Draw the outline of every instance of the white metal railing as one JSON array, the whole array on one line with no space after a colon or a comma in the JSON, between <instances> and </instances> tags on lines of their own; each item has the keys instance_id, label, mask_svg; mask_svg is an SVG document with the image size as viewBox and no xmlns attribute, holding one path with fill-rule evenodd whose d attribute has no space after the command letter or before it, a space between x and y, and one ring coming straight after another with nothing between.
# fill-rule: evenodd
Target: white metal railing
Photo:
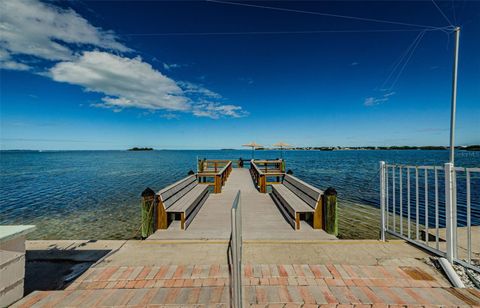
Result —
<instances>
[{"instance_id":1,"label":"white metal railing","mask_svg":"<svg viewBox=\"0 0 480 308\"><path fill-rule=\"evenodd\" d=\"M231 282L232 306L236 308L242 308L242 226L241 203L241 194L240 189L236 195L231 210L231 235L229 249L231 253L231 267L232 277Z\"/></svg>"},{"instance_id":2,"label":"white metal railing","mask_svg":"<svg viewBox=\"0 0 480 308\"><path fill-rule=\"evenodd\" d=\"M476 271L480 272L480 267L472 262L473 255L480 259L480 251L472 251L472 208L475 204L475 213L480 214L479 189L475 190L475 200L472 201L472 174L480 175L480 168L472 168L454 167L452 163L447 163L442 166L419 166L392 164L386 164L383 160L380 164L380 178L381 240L386 240L386 233L401 238L433 253L447 258L451 263L456 262ZM458 243L460 232L463 243ZM480 241L480 232L476 231L479 238L474 240ZM480 217L474 222L479 226ZM475 183L480 183L477 176Z\"/></svg>"}]
</instances>

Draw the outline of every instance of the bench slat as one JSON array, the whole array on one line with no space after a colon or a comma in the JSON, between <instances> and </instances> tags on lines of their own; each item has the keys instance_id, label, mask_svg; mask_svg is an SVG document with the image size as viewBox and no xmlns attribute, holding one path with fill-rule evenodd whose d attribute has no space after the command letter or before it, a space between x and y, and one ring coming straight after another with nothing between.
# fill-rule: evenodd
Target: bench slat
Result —
<instances>
[{"instance_id":1,"label":"bench slat","mask_svg":"<svg viewBox=\"0 0 480 308\"><path fill-rule=\"evenodd\" d=\"M208 190L208 186L200 185L198 185L192 189L179 200L175 203L169 208L168 207L167 212L171 212L178 213L185 212L188 217L189 212L190 214L189 208L193 205L200 199L202 194L207 190Z\"/></svg>"},{"instance_id":2,"label":"bench slat","mask_svg":"<svg viewBox=\"0 0 480 308\"><path fill-rule=\"evenodd\" d=\"M184 229L187 229L189 225L193 220L196 215L199 211L207 199L209 194L208 187L206 187L206 189L202 192L201 197L197 204L193 209L193 211L189 214L185 220Z\"/></svg>"},{"instance_id":3,"label":"bench slat","mask_svg":"<svg viewBox=\"0 0 480 308\"><path fill-rule=\"evenodd\" d=\"M164 200L165 208L167 209L171 207L171 206L175 204L191 191L194 188L199 184L195 181L196 182L192 182L186 186L185 186L179 190L165 201Z\"/></svg>"},{"instance_id":4,"label":"bench slat","mask_svg":"<svg viewBox=\"0 0 480 308\"><path fill-rule=\"evenodd\" d=\"M312 207L314 210L323 193L322 191L303 181L293 176L289 175L285 175L284 181L284 185L286 186L311 207Z\"/></svg>"},{"instance_id":5,"label":"bench slat","mask_svg":"<svg viewBox=\"0 0 480 308\"><path fill-rule=\"evenodd\" d=\"M280 184L272 184L272 191L274 188L277 195L283 201L288 204L291 209L290 213L294 216L298 213L312 213L315 211L299 197L284 185Z\"/></svg>"},{"instance_id":6,"label":"bench slat","mask_svg":"<svg viewBox=\"0 0 480 308\"><path fill-rule=\"evenodd\" d=\"M196 182L196 178L193 174L176 182L168 186L163 189L158 193L161 197L164 202L181 190L192 183Z\"/></svg>"},{"instance_id":7,"label":"bench slat","mask_svg":"<svg viewBox=\"0 0 480 308\"><path fill-rule=\"evenodd\" d=\"M272 198L284 217L291 226L295 229L295 220L285 208L285 206L275 193L272 193Z\"/></svg>"},{"instance_id":8,"label":"bench slat","mask_svg":"<svg viewBox=\"0 0 480 308\"><path fill-rule=\"evenodd\" d=\"M157 193L159 205L164 214L163 217L159 223L160 228L164 229L168 227L168 220L177 219L174 214L180 214L181 220L181 228L185 230L203 205L209 194L209 190L207 185L198 185L196 176L191 175L172 184L161 190Z\"/></svg>"}]
</instances>

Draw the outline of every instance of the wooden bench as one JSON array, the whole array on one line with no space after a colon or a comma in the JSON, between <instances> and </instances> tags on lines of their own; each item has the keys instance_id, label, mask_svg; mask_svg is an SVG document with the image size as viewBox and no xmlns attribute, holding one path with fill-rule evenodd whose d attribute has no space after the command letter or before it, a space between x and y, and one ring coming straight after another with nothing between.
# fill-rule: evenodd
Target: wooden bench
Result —
<instances>
[{"instance_id":1,"label":"wooden bench","mask_svg":"<svg viewBox=\"0 0 480 308\"><path fill-rule=\"evenodd\" d=\"M203 205L209 194L208 186L198 184L197 179L195 175L191 175L179 181L168 186L157 193L157 229L167 229L170 222L174 220L181 220L181 229L185 230Z\"/></svg>"},{"instance_id":2,"label":"wooden bench","mask_svg":"<svg viewBox=\"0 0 480 308\"><path fill-rule=\"evenodd\" d=\"M294 176L286 174L282 184L273 184L271 196L281 211L284 216L294 229L299 230L300 228L300 220L313 220L313 226L316 230L322 228L323 224L322 219L323 215L322 210L322 200L323 192L309 184L304 182Z\"/></svg>"}]
</instances>

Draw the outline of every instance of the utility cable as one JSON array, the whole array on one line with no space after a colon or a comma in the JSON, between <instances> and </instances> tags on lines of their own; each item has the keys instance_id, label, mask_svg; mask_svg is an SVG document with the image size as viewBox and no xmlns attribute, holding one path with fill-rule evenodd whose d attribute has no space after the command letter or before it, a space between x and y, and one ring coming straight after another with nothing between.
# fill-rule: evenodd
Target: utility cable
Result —
<instances>
[{"instance_id":1,"label":"utility cable","mask_svg":"<svg viewBox=\"0 0 480 308\"><path fill-rule=\"evenodd\" d=\"M415 32L428 30L430 29L393 29L389 30L375 29L364 29L362 30L315 30L293 31L251 31L229 32L176 32L154 33L134 33L120 34L123 36L135 36L139 37L143 36L147 37L148 36L203 36L216 35L220 36L225 35L258 35L281 34L306 34L329 33L377 33L400 32Z\"/></svg>"},{"instance_id":2,"label":"utility cable","mask_svg":"<svg viewBox=\"0 0 480 308\"><path fill-rule=\"evenodd\" d=\"M394 88L399 78L405 69L410 60L419 44L425 34L423 31L421 35L414 46L411 51L410 54L407 59L403 65L401 69L391 86L390 89Z\"/></svg>"},{"instance_id":3,"label":"utility cable","mask_svg":"<svg viewBox=\"0 0 480 308\"><path fill-rule=\"evenodd\" d=\"M274 10L279 11L300 13L304 14L308 14L321 16L341 18L355 20L380 23L401 25L415 27L427 28L434 29L438 29L439 27L418 24L406 23L402 22L385 20L369 18L351 16L325 13L310 11L284 8L259 5L243 3L226 1L216 0L205 0L208 2L231 5L250 7L266 9Z\"/></svg>"},{"instance_id":4,"label":"utility cable","mask_svg":"<svg viewBox=\"0 0 480 308\"><path fill-rule=\"evenodd\" d=\"M443 16L450 26L454 26L453 25L449 19L443 12L440 8L436 3L434 0L431 0L434 5L438 10L442 16Z\"/></svg>"},{"instance_id":5,"label":"utility cable","mask_svg":"<svg viewBox=\"0 0 480 308\"><path fill-rule=\"evenodd\" d=\"M423 32L420 32L415 38L405 51L400 55L394 63L394 64L391 71L381 86L382 89L385 88L385 87L390 80L394 73L402 62L403 62L403 60L409 53L409 52L411 49L415 44L418 39L419 39Z\"/></svg>"}]
</instances>

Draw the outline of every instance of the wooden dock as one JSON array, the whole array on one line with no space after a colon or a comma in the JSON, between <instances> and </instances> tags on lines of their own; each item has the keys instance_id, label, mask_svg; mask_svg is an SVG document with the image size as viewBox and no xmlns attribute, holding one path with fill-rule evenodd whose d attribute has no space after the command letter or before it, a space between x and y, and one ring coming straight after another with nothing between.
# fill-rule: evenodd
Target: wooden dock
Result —
<instances>
[{"instance_id":1,"label":"wooden dock","mask_svg":"<svg viewBox=\"0 0 480 308\"><path fill-rule=\"evenodd\" d=\"M12 307L232 307L234 285L232 246L231 211L237 192L241 191L241 224L242 244L239 261L242 265L239 274L241 280L238 285L242 291L243 307L403 307L407 306L418 307L475 307L480 306L480 292L473 288L453 288L443 274L426 261L431 255L402 241L340 240L321 229L315 229L302 219L301 227L296 229L282 216L282 212L269 194L262 192L268 183L266 170L259 172L254 181L248 169L235 168L228 171L210 172L203 170L202 177L214 177L214 192L202 203L189 213L185 212L182 217L194 218L184 231L180 226L181 222L173 216L166 229L159 229L144 241L125 241L108 249L109 253L74 281L65 290L33 292ZM165 200L178 199L175 195L188 195L182 190L202 190L197 185L207 185L204 178L201 184L187 182L164 189ZM103 243L77 243L78 249L98 249ZM46 243L36 249L58 251L57 246ZM72 244L68 244L66 250L71 250ZM187 200L195 199L190 195Z\"/></svg>"},{"instance_id":2,"label":"wooden dock","mask_svg":"<svg viewBox=\"0 0 480 308\"><path fill-rule=\"evenodd\" d=\"M147 239L152 240L177 240L181 239L190 240L202 239L217 240L228 240L231 232L230 219L230 210L236 194L240 189L242 198L242 208L243 240L333 240L337 238L320 229L314 229L303 221L301 230L295 230L284 218L269 194L260 193L255 187L248 169L240 168L234 168L220 194L211 194L196 216L187 230L181 231L179 225L176 220L165 230L158 230Z\"/></svg>"}]
</instances>

